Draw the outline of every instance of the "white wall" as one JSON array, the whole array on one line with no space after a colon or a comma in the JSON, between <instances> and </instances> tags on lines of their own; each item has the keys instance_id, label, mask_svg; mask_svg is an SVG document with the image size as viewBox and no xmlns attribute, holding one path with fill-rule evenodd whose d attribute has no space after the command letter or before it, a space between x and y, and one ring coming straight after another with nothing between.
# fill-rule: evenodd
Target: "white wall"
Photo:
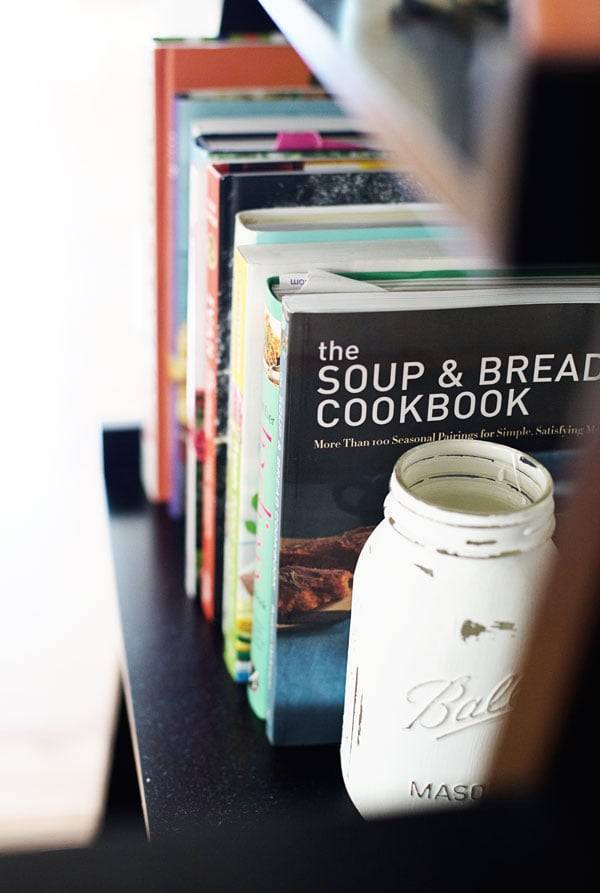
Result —
<instances>
[{"instance_id":1,"label":"white wall","mask_svg":"<svg viewBox=\"0 0 600 893\"><path fill-rule=\"evenodd\" d=\"M125 425L139 420L145 392L143 319L151 293L151 35L156 33L153 16L163 11L155 0L23 0L0 4L3 37L0 55L0 495L0 848L63 846L88 841L101 815L118 683L115 589L102 484L99 424ZM201 19L202 0L193 3Z\"/></svg>"},{"instance_id":2,"label":"white wall","mask_svg":"<svg viewBox=\"0 0 600 893\"><path fill-rule=\"evenodd\" d=\"M1 58L0 96L2 113L0 172L2 183L0 218L13 244L2 275L4 298L10 304L29 308L28 315L36 316L39 302L68 317L69 338L78 340L85 371L71 363L72 376L85 375L90 399L102 423L116 425L135 423L142 418L147 376L144 354L148 340L148 305L152 292L151 250L153 234L151 188L152 165L151 38L157 34L182 34L189 36L214 33L220 0L51 0L21 0L8 12L3 4L0 13L4 34ZM13 367L26 362L27 333L21 329L13 337ZM3 316L2 327L16 325Z\"/></svg>"}]
</instances>

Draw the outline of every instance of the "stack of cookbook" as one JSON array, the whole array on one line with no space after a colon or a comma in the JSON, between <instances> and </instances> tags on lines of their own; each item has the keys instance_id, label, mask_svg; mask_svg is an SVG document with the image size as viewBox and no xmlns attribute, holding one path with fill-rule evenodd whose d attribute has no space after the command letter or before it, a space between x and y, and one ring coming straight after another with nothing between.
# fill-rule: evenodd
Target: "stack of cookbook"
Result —
<instances>
[{"instance_id":1,"label":"stack of cookbook","mask_svg":"<svg viewBox=\"0 0 600 893\"><path fill-rule=\"evenodd\" d=\"M517 274L496 268L478 255L468 237L442 207L430 202L410 173L398 173L357 122L346 118L333 100L313 84L303 63L280 38L168 43L156 47L157 290L154 401L144 439L145 482L149 499L167 503L172 517L186 517L185 591L198 599L205 617L222 628L225 662L232 679L247 686L250 704L274 744L317 744L340 740L354 566L371 530L379 522L392 468L400 454L414 445L446 437L492 439L536 453L554 473L559 496L567 485L566 463L581 435L581 399L600 377L597 285L593 276L556 276L550 270Z\"/></svg>"}]
</instances>

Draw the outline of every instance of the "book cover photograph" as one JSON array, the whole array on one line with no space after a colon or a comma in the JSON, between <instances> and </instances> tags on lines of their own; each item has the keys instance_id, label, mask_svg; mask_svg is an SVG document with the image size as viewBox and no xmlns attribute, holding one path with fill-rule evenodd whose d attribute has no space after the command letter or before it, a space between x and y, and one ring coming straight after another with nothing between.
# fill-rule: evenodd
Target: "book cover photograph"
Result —
<instances>
[{"instance_id":1,"label":"book cover photograph","mask_svg":"<svg viewBox=\"0 0 600 893\"><path fill-rule=\"evenodd\" d=\"M314 295L274 295L265 315L265 339L262 434L264 449L274 446L274 456L265 459L259 494L259 559L256 573L266 575L267 629L262 632L268 671L267 734L273 744L313 744L340 741L353 573L357 558L372 529L379 523L392 469L399 456L412 446L449 438L488 440L521 449L541 461L555 478L558 521L568 489L568 462L586 430L583 409L586 393L600 381L600 313L596 288L527 283L502 283L432 280L426 290L423 281L413 290L391 274L387 282L380 276L381 294Z\"/></svg>"}]
</instances>

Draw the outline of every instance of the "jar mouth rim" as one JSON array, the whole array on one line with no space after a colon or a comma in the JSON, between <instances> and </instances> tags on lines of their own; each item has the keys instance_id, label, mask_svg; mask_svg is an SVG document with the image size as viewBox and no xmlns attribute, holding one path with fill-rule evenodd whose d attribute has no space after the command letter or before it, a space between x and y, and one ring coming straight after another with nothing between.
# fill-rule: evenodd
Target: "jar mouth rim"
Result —
<instances>
[{"instance_id":1,"label":"jar mouth rim","mask_svg":"<svg viewBox=\"0 0 600 893\"><path fill-rule=\"evenodd\" d=\"M493 442L473 439L451 438L422 444L407 451L397 461L391 476L390 487L392 496L406 508L422 517L456 526L475 527L506 527L526 523L530 517L553 511L554 483L549 471L539 462L524 451ZM489 510L468 510L437 504L413 492L415 485L439 478L449 479L455 477L500 483L517 492L526 500L523 505ZM473 473L441 470L445 461L451 463L456 466L463 462L478 462L483 466L489 462L489 472ZM429 464L430 470L424 479L407 481L410 472L413 476L418 465L423 469ZM432 474L431 470L437 464L440 474ZM513 476L512 481L506 477L507 473Z\"/></svg>"}]
</instances>

